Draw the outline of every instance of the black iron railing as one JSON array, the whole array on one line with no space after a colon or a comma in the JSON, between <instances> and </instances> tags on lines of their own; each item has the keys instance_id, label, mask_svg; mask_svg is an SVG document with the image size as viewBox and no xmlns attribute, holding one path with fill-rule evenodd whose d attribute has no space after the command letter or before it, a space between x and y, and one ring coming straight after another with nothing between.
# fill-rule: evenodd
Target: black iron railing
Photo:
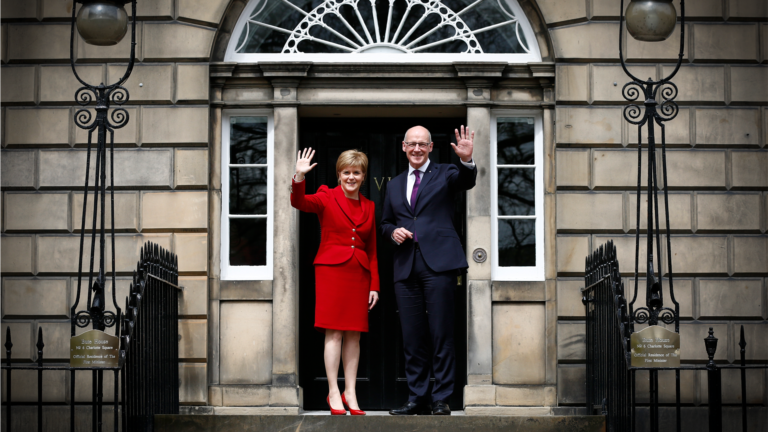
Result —
<instances>
[{"instance_id":1,"label":"black iron railing","mask_svg":"<svg viewBox=\"0 0 768 432\"><path fill-rule=\"evenodd\" d=\"M120 337L119 358L118 366L109 368L85 367L72 368L67 364L44 363L43 328L38 329L36 363L12 363L12 337L10 327L6 329L6 360L2 367L5 374L6 397L3 403L5 410L4 425L7 432L13 432L14 406L30 406L27 402L13 402L12 383L14 371L37 371L37 426L25 424L18 430L27 431L32 430L43 431L43 408L57 403L43 402L44 380L51 371L70 371L70 431L82 430L84 425L75 425L75 406L92 406L92 431L110 430L139 431L152 431L153 414L179 414L178 335L178 299L181 289L178 285L178 261L175 255L154 244L148 242L141 250L141 256L133 275L129 295L126 299L125 314L118 313L115 334ZM114 393L111 405L114 411L114 421L111 427L104 424L103 409L110 406L103 401L104 373L111 374L114 380ZM92 401L77 401L76 396L76 371L92 371ZM88 323L78 323L81 328Z\"/></svg>"},{"instance_id":2,"label":"black iron railing","mask_svg":"<svg viewBox=\"0 0 768 432\"><path fill-rule=\"evenodd\" d=\"M709 432L721 432L723 428L723 412L721 374L722 369L739 369L741 381L741 430L748 431L746 387L746 370L751 369L767 369L767 364L746 364L746 342L742 325L740 336L740 363L718 365L714 360L717 344L713 329L709 328L709 335L703 341L709 359L706 364L662 368L632 367L630 339L635 323L642 323L631 312L620 276L615 246L611 240L586 258L585 286L582 300L586 309L586 344L587 356L586 375L587 407L589 414L597 410L606 416L607 431L612 432L634 432L637 423L635 416L637 405L635 375L636 371L647 370L650 375L649 400L650 430L655 432L660 429L659 406L659 387L658 372L662 370L674 370L676 379L674 383L664 383L675 387L676 432L682 431L681 406L680 371L707 370ZM674 319L659 318L663 322L673 325ZM681 341L681 343L695 343L695 341Z\"/></svg>"},{"instance_id":3,"label":"black iron railing","mask_svg":"<svg viewBox=\"0 0 768 432\"><path fill-rule=\"evenodd\" d=\"M126 359L123 377L123 399L125 404L124 431L152 430L153 414L179 414L178 294L181 289L178 285L178 262L176 256L156 245L148 244L149 248L141 258L146 260L146 273L134 273L133 289L126 308L125 330L121 342L126 348Z\"/></svg>"}]
</instances>

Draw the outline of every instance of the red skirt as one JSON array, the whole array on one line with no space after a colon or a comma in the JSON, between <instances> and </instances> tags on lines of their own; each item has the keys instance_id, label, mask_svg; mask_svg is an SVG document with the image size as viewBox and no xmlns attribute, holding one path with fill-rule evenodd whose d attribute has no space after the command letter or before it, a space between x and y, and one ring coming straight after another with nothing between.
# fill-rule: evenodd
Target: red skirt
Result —
<instances>
[{"instance_id":1,"label":"red skirt","mask_svg":"<svg viewBox=\"0 0 768 432\"><path fill-rule=\"evenodd\" d=\"M327 329L350 331L368 332L368 303L371 279L370 272L361 265L354 256L344 263L335 265L315 265L316 289L315 329L322 332Z\"/></svg>"}]
</instances>

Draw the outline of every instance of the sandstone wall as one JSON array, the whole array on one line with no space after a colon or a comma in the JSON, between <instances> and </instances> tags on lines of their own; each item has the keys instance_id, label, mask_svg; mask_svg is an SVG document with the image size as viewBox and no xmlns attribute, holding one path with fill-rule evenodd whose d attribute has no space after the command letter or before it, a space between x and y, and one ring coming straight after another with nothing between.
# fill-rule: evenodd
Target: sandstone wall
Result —
<instances>
[{"instance_id":1,"label":"sandstone wall","mask_svg":"<svg viewBox=\"0 0 768 432\"><path fill-rule=\"evenodd\" d=\"M738 338L741 324L745 327L748 361L761 362L768 360L767 339L766 276L768 272L768 239L766 232L768 177L768 110L768 25L768 4L760 0L686 1L685 53L682 67L673 81L678 87L679 115L667 124L669 201L675 294L681 306L682 357L684 363L702 363L706 358L703 340L711 326L720 340L716 358L731 363L739 358ZM618 2L598 0L586 1L538 0L547 21L557 56L556 89L556 154L557 212L553 216L557 224L558 405L584 404L584 310L578 288L583 287L584 256L611 238L616 242L625 285L633 290L637 165L637 128L623 120L621 87L629 80L618 65ZM673 69L680 45L679 27L667 42L641 43L625 36L624 52L632 73L643 79L664 77ZM696 406L706 403L706 380L704 374L682 373L682 403ZM766 406L766 376L763 370L748 371L748 403ZM739 383L735 376L724 374L724 404L740 403ZM638 374L638 401L647 401L647 374ZM641 198L641 256L645 256L645 193ZM662 385L662 401L674 401L674 384ZM641 284L638 302L644 304L644 288ZM641 257L639 272L646 271ZM672 305L665 291L665 305ZM661 135L656 127L657 143Z\"/></svg>"},{"instance_id":2,"label":"sandstone wall","mask_svg":"<svg viewBox=\"0 0 768 432\"><path fill-rule=\"evenodd\" d=\"M115 217L118 282L117 297L121 305L124 301L142 243L152 241L178 254L183 292L180 301L180 395L182 404L207 404L208 313L209 93L208 63L215 33L229 0L155 0L138 2L136 65L125 86L130 93L128 125L115 133ZM14 344L13 358L33 362L37 354L32 342L39 326L44 330L46 360L68 362L69 305L76 295L78 250L83 197L87 134L74 125L74 93L79 87L69 65L71 1L57 0L33 1L2 0L2 22L2 323L11 327ZM122 76L129 58L130 34L116 47L93 47L77 38L74 49L78 72L89 84L110 83ZM46 385L45 401L63 402L69 399L69 378L64 373L50 372L51 385ZM36 376L19 373L13 379L14 401L36 401ZM78 378L78 400L90 400L87 383Z\"/></svg>"}]
</instances>

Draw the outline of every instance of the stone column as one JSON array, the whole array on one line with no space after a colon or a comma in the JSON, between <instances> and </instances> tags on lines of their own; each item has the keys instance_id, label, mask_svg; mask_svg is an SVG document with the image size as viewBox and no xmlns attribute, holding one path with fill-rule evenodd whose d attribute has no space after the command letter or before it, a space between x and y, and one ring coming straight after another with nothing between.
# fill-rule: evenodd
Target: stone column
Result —
<instances>
[{"instance_id":1,"label":"stone column","mask_svg":"<svg viewBox=\"0 0 768 432\"><path fill-rule=\"evenodd\" d=\"M491 262L487 258L491 248L491 178L490 174L491 158L490 138L491 116L490 107L492 80L484 79L466 79L468 104L467 113L467 127L475 132L473 158L478 168L477 185L467 193L467 230L470 234L467 238L467 258L469 265L467 277L468 300L467 337L468 386L465 390L465 404L495 404L495 393L493 387L475 387L479 386L492 386L492 319ZM475 250L487 260L478 263L473 257Z\"/></svg>"},{"instance_id":2,"label":"stone column","mask_svg":"<svg viewBox=\"0 0 768 432\"><path fill-rule=\"evenodd\" d=\"M220 384L220 340L219 336L220 326L220 265L221 223L221 192L222 110L221 106L214 106L222 101L222 95L225 79L221 78L211 78L210 99L213 106L210 111L209 145L209 208L208 269L208 345L207 349L208 369L208 404L221 399L219 395L211 396L211 392L220 391L209 386ZM232 65L221 71L215 67L211 69L212 74L223 72L231 74Z\"/></svg>"},{"instance_id":3,"label":"stone column","mask_svg":"<svg viewBox=\"0 0 768 432\"><path fill-rule=\"evenodd\" d=\"M299 406L298 377L298 300L299 276L298 270L299 258L298 249L299 237L298 212L291 207L289 190L291 177L294 171L298 142L297 88L300 80L296 78L275 78L271 80L274 90L275 109L274 114L274 211L273 310L272 389L270 393L270 405L277 404Z\"/></svg>"},{"instance_id":4,"label":"stone column","mask_svg":"<svg viewBox=\"0 0 768 432\"><path fill-rule=\"evenodd\" d=\"M555 265L549 264L556 262L557 253L556 248L556 181L555 158L556 148L554 138L554 84L550 78L542 78L538 81L543 89L543 135L544 157L544 208L545 226L544 231L545 263L549 263L545 268L546 333L547 337L546 348L545 384L549 386L557 385L557 270ZM554 400L550 398L549 403L554 404ZM549 387L554 392L554 387Z\"/></svg>"}]
</instances>

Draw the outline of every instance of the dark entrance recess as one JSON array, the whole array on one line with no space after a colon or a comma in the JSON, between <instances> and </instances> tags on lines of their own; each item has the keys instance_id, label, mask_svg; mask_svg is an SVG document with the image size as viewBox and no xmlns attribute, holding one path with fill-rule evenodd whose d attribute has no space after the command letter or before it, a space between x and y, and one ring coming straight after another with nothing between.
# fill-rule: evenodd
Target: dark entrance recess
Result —
<instances>
[{"instance_id":1,"label":"dark entrance recess","mask_svg":"<svg viewBox=\"0 0 768 432\"><path fill-rule=\"evenodd\" d=\"M357 149L366 153L369 159L368 177L361 189L362 194L376 203L376 226L380 223L388 180L407 169L407 160L401 146L405 130L419 123L431 130L434 149L430 156L431 162L454 163L459 162L449 143L455 141L454 130L466 122L466 118L380 118L376 119L354 118L347 119L303 118L300 124L300 148L311 147L317 150L315 161L319 164L307 177L307 190L314 192L320 185L337 186L335 164L339 154L347 149ZM392 250L395 246L378 236L377 240L381 288L380 302L369 315L369 332L361 337L361 354L357 382L357 394L360 407L365 410L386 410L399 406L407 400L408 393L402 348L402 336L393 286ZM315 282L313 262L320 240L320 230L317 215L302 213L300 217L300 304L299 327L300 346L299 369L305 410L325 410L328 390L323 360L323 347L324 335L314 330ZM456 385L449 405L455 410L463 408L463 388L466 383L466 280L462 277L457 279L456 292ZM465 195L461 194L456 201L454 224L464 245L465 236ZM339 387L344 389L343 370L339 369Z\"/></svg>"}]
</instances>

